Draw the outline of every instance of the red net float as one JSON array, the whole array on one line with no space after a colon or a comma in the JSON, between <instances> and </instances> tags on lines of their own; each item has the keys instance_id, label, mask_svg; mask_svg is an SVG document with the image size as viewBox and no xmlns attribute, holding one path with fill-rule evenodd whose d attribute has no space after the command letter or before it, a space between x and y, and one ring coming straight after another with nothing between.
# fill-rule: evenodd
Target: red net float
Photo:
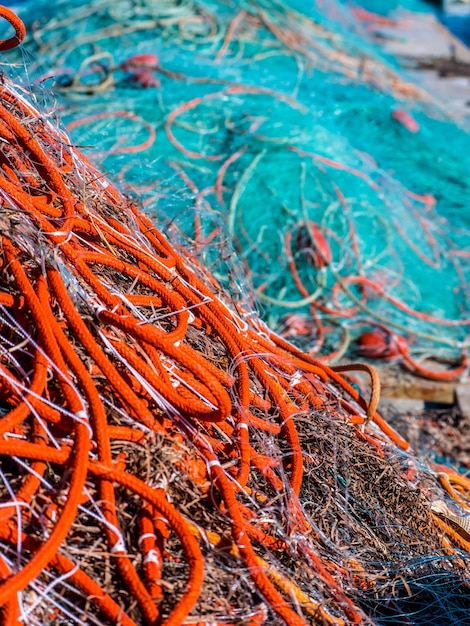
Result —
<instances>
[{"instance_id":1,"label":"red net float","mask_svg":"<svg viewBox=\"0 0 470 626\"><path fill-rule=\"evenodd\" d=\"M332 254L330 246L319 225L311 221L308 221L301 224L297 231L295 240L298 250L302 252L310 263L318 269L329 265L332 260Z\"/></svg>"},{"instance_id":2,"label":"red net float","mask_svg":"<svg viewBox=\"0 0 470 626\"><path fill-rule=\"evenodd\" d=\"M361 334L357 341L357 353L361 356L370 359L383 359L387 360L399 358L407 349L407 343L404 338L384 331L376 328L375 330L367 331Z\"/></svg>"}]
</instances>

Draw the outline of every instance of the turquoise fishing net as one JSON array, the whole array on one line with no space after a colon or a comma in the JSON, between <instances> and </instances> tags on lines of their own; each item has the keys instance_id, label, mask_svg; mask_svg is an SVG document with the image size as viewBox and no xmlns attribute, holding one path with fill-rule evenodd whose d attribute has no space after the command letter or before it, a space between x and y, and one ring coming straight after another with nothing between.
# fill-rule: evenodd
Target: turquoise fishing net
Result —
<instances>
[{"instance_id":1,"label":"turquoise fishing net","mask_svg":"<svg viewBox=\"0 0 470 626\"><path fill-rule=\"evenodd\" d=\"M363 330L379 325L405 338L414 357L457 360L467 345L469 329L470 264L469 227L470 156L466 121L448 116L444 106L407 80L406 73L379 49L347 3L262 0L115 0L26 3L20 13L31 33L22 51L38 96L53 88L56 100L48 104L69 126L73 138L85 153L139 198L164 231L210 269L234 299L303 348L332 359L354 350L353 341ZM326 260L319 260L313 229L317 227L326 241ZM363 2L364 9L385 13L399 3ZM408 2L406 9L425 10L422 2ZM131 59L137 55L147 55L145 62Z\"/></svg>"}]
</instances>

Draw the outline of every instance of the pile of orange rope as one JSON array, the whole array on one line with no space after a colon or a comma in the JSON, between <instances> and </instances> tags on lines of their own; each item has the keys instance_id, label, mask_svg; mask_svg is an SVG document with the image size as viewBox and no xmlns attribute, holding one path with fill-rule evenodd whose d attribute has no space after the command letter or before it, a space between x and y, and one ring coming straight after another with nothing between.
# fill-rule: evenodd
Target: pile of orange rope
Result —
<instances>
[{"instance_id":1,"label":"pile of orange rope","mask_svg":"<svg viewBox=\"0 0 470 626\"><path fill-rule=\"evenodd\" d=\"M299 352L256 321L249 324L226 302L214 279L204 274L195 261L178 253L152 223L71 145L67 136L30 104L21 91L4 78L0 87L0 237L0 392L1 396L0 447L3 502L0 509L0 602L3 624L14 625L24 616L24 593L46 571L82 593L92 614L109 624L183 624L197 605L204 586L204 550L224 544L225 553L241 563L257 593L274 616L287 624L363 622L364 615L342 586L339 566L319 556L316 536L299 500L305 462L296 420L322 411L344 424L374 452L382 454L385 441L406 451L408 445L376 414L377 381L373 375L373 401L368 404L338 372ZM116 452L115 442L138 444L151 441L156 455L163 440L185 453L173 470L187 475L203 494L210 491L210 506L228 521L231 538L204 527L166 494L165 484L145 480L141 471L134 471L124 445ZM131 600L121 602L62 547L81 531L78 521L88 505L94 510L115 575ZM260 555L274 553L281 559L286 548L285 537L291 538L296 560L306 563L331 597L330 606L325 608ZM162 573L165 541L172 535L180 544L186 583L163 615L160 607L163 595L172 595ZM282 500L287 519L272 524L263 521L258 506L274 498ZM136 502L135 515L130 522L117 505L117 489ZM23 38L23 27L6 8L0 13L15 26L16 35L2 46L4 50ZM274 456L253 442L275 442L283 455ZM259 609L244 623L263 624L267 609ZM126 530L130 526L137 528L138 540ZM276 524L284 523L282 533L276 535ZM254 475L264 488L254 489ZM49 615L50 623L63 623Z\"/></svg>"}]
</instances>

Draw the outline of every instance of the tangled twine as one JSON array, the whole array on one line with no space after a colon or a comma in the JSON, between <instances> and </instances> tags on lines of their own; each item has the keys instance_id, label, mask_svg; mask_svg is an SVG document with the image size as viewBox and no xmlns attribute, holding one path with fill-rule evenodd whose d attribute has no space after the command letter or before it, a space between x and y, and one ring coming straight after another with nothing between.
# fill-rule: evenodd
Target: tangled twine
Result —
<instances>
[{"instance_id":1,"label":"tangled twine","mask_svg":"<svg viewBox=\"0 0 470 626\"><path fill-rule=\"evenodd\" d=\"M446 557L462 589L466 589L468 542L444 520L430 510L429 501L448 494L455 502L456 476L438 482L436 472L405 453L409 446L376 412L379 382L372 368L361 365L372 377L372 394L369 403L338 372L294 348L255 319L248 322L196 260L172 247L154 225L72 146L68 138L4 77L0 90L0 188L1 200L0 366L1 418L0 598L3 623L84 623L79 615L96 624L207 624L214 612L219 624L357 624L367 622L368 602L381 593L377 580L389 580L386 568L403 557L390 545L401 541L414 557L432 557L422 571L449 573ZM469 500L470 481L460 480L458 504ZM15 25L16 37L23 32L16 17L1 7L0 15ZM368 493L362 482L362 471L377 472ZM227 584L225 605L219 587L211 592L207 580ZM367 550L350 539L350 531L371 544Z\"/></svg>"},{"instance_id":2,"label":"tangled twine","mask_svg":"<svg viewBox=\"0 0 470 626\"><path fill-rule=\"evenodd\" d=\"M252 0L241 4L232 0L168 0L162 3L101 0L95 3L61 2L52 12L45 1L41 8L42 18L33 24L29 50L45 69L35 82L54 80L73 138L87 146L96 145L94 155L125 184L142 192L143 206L185 239L186 243L233 293L233 282L270 325L298 347L330 363L358 352L366 359L395 360L418 375L437 380L460 380L468 373L469 322L469 256L465 246L469 227L463 209L467 201L465 135L430 96L407 82L368 42L361 24L380 19L367 11L338 9L337 0L300 6L292 0ZM227 238L236 250L243 279L233 278L233 268L215 252ZM375 332L375 343L367 348L364 333ZM158 173L142 166L142 161L159 163ZM384 21L398 29L399 22Z\"/></svg>"}]
</instances>

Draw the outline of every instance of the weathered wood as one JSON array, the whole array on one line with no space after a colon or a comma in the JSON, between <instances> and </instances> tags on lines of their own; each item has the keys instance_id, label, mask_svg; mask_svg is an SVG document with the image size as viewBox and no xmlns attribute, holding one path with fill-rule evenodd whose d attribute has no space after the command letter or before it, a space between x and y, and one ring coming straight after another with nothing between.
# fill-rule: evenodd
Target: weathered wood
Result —
<instances>
[{"instance_id":1,"label":"weathered wood","mask_svg":"<svg viewBox=\"0 0 470 626\"><path fill-rule=\"evenodd\" d=\"M411 66L408 71L411 78L429 93L436 105L441 107L446 114L460 118L468 116L470 112L468 104L470 97L470 90L468 78L470 74L470 50L431 14L414 13L398 10L394 15L399 26L394 28L377 26L376 33L381 35L383 50L399 58L405 66Z\"/></svg>"},{"instance_id":2,"label":"weathered wood","mask_svg":"<svg viewBox=\"0 0 470 626\"><path fill-rule=\"evenodd\" d=\"M449 404L455 404L457 382L434 381L419 377L403 369L397 364L374 364L380 377L381 383L381 398L411 400ZM436 370L439 368L445 369L442 364L433 363L432 368ZM462 387L470 389L470 383L461 383ZM363 377L364 383L368 383L367 377Z\"/></svg>"},{"instance_id":3,"label":"weathered wood","mask_svg":"<svg viewBox=\"0 0 470 626\"><path fill-rule=\"evenodd\" d=\"M462 416L466 421L470 422L470 382L462 383L457 385L455 390L456 400L459 409Z\"/></svg>"}]
</instances>

